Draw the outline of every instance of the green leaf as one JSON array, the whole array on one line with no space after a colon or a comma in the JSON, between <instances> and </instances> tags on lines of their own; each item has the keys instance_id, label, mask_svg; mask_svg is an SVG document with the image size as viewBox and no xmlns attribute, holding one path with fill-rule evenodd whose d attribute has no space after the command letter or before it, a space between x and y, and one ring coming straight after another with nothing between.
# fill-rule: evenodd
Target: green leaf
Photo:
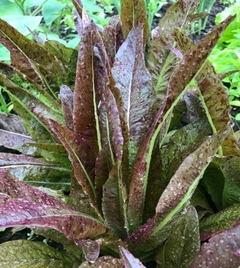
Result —
<instances>
[{"instance_id":1,"label":"green leaf","mask_svg":"<svg viewBox=\"0 0 240 268\"><path fill-rule=\"evenodd\" d=\"M55 0L50 0L52 1L47 1L43 4L42 9L42 13L44 20L47 25L51 25L55 19L59 17L60 16L60 12L66 5L66 3L61 3Z\"/></svg>"},{"instance_id":2,"label":"green leaf","mask_svg":"<svg viewBox=\"0 0 240 268\"><path fill-rule=\"evenodd\" d=\"M144 0L134 0L136 1L128 0L122 0L121 3L121 8L120 17L122 28L123 33L125 38L126 38L131 30L140 24L142 25L143 29L143 44L145 45L147 42L149 38L149 29L146 10L146 5Z\"/></svg>"},{"instance_id":3,"label":"green leaf","mask_svg":"<svg viewBox=\"0 0 240 268\"><path fill-rule=\"evenodd\" d=\"M160 249L157 254L156 259L157 263L163 268L173 268L177 267L182 268L188 268L200 247L200 242L199 231L198 224L199 226L198 216L196 211L194 207L189 207L186 213L182 219L177 227L173 231L168 239Z\"/></svg>"},{"instance_id":4,"label":"green leaf","mask_svg":"<svg viewBox=\"0 0 240 268\"><path fill-rule=\"evenodd\" d=\"M125 187L125 185L121 185L122 180L122 176L121 163L119 160L113 167L106 182L103 187L103 193L102 208L105 220L106 220L107 226L113 230L115 234L122 238L126 238L126 230L124 226L126 225L124 206L123 200L124 200L122 191Z\"/></svg>"},{"instance_id":5,"label":"green leaf","mask_svg":"<svg viewBox=\"0 0 240 268\"><path fill-rule=\"evenodd\" d=\"M205 172L203 177L201 181L201 185L203 185L209 195L215 206L218 211L222 209L223 207L223 191L225 180L224 176L222 172L219 167L218 160L216 159L217 160L214 159Z\"/></svg>"},{"instance_id":6,"label":"green leaf","mask_svg":"<svg viewBox=\"0 0 240 268\"><path fill-rule=\"evenodd\" d=\"M212 235L230 227L233 223L235 221L239 218L240 209L240 205L239 204L235 204L219 212L201 220L200 223L200 228L201 240L203 241L207 239L212 236Z\"/></svg>"},{"instance_id":7,"label":"green leaf","mask_svg":"<svg viewBox=\"0 0 240 268\"><path fill-rule=\"evenodd\" d=\"M77 264L79 260L76 260L65 252L63 251L59 251L51 247L44 243L40 242L34 242L26 240L18 240L14 241L10 241L0 244L0 267L17 267L26 268L31 267L44 268L48 267L49 268L56 268L63 267L70 268Z\"/></svg>"},{"instance_id":8,"label":"green leaf","mask_svg":"<svg viewBox=\"0 0 240 268\"><path fill-rule=\"evenodd\" d=\"M183 127L175 132L171 137L168 144L163 148L161 150L162 158L164 169L168 171L166 175L169 180L174 174L179 166L189 154L195 150L205 139L207 135L211 134L211 128L209 124L206 119L202 119L192 123L188 124L187 126ZM178 155L178 158L175 156Z\"/></svg>"},{"instance_id":9,"label":"green leaf","mask_svg":"<svg viewBox=\"0 0 240 268\"><path fill-rule=\"evenodd\" d=\"M19 15L13 14L15 15L9 14L11 15L5 15L1 17L1 18L12 26L22 34L25 36L29 35L30 33L29 29L33 31L38 27L42 19L42 16L35 16Z\"/></svg>"}]
</instances>

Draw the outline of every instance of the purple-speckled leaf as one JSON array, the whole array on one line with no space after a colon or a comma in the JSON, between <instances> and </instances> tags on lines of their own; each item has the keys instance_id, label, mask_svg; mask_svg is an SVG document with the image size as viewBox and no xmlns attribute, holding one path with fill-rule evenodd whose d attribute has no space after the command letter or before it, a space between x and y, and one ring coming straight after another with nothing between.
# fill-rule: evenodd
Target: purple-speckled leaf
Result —
<instances>
[{"instance_id":1,"label":"purple-speckled leaf","mask_svg":"<svg viewBox=\"0 0 240 268\"><path fill-rule=\"evenodd\" d=\"M102 148L101 139L101 135L99 123L98 112L98 106L101 99L100 92L97 92L96 82L97 84L98 82L95 76L94 61L94 36L99 35L97 28L95 24L89 20L85 22L81 38L80 48L79 50L77 67L76 78L73 101L73 114L74 132L77 139L85 142L91 149L96 156Z\"/></svg>"},{"instance_id":2,"label":"purple-speckled leaf","mask_svg":"<svg viewBox=\"0 0 240 268\"><path fill-rule=\"evenodd\" d=\"M93 171L95 160L90 156L92 156L90 148L83 142L79 143L79 141L71 130L55 121L50 120L50 125L53 132L65 148L69 155L69 157L72 163L73 169L74 174L75 178L82 187L84 194L87 195L90 200L91 204L95 209L99 217L101 214L97 205L96 194L93 183Z\"/></svg>"},{"instance_id":3,"label":"purple-speckled leaf","mask_svg":"<svg viewBox=\"0 0 240 268\"><path fill-rule=\"evenodd\" d=\"M31 267L44 268L48 267L49 268L57 268L62 267L67 268L71 268L80 261L76 259L69 254L63 251L60 251L49 246L45 243L41 242L36 242L25 240L16 240L14 241L10 241L0 244L0 267L16 267L27 268Z\"/></svg>"},{"instance_id":4,"label":"purple-speckled leaf","mask_svg":"<svg viewBox=\"0 0 240 268\"><path fill-rule=\"evenodd\" d=\"M35 142L30 136L16 133L8 131L2 130L0 128L0 144L7 148L13 149L18 151L24 154L31 155L32 155L36 152L36 148L30 148L25 145L28 145L30 143L35 143Z\"/></svg>"},{"instance_id":5,"label":"purple-speckled leaf","mask_svg":"<svg viewBox=\"0 0 240 268\"><path fill-rule=\"evenodd\" d=\"M170 79L168 85L165 101L161 109L159 109L142 145L139 149L133 168L129 197L132 201L130 223L133 227L133 230L137 228L142 222L142 216L145 199L145 195L147 183L147 179L150 165L150 156L153 150L155 141L160 132L163 138L168 129L166 126L168 124L169 116L173 110L173 108L181 97L188 84L199 71L205 62L209 54L223 31L231 21L234 18L229 18L216 28L191 49L186 52L179 63L173 71ZM162 138L159 145L163 142Z\"/></svg>"},{"instance_id":6,"label":"purple-speckled leaf","mask_svg":"<svg viewBox=\"0 0 240 268\"><path fill-rule=\"evenodd\" d=\"M0 128L1 130L5 130L11 132L17 133L28 136L29 135L26 129L20 116L14 114L10 114L0 113Z\"/></svg>"},{"instance_id":7,"label":"purple-speckled leaf","mask_svg":"<svg viewBox=\"0 0 240 268\"><path fill-rule=\"evenodd\" d=\"M122 30L125 38L127 37L132 28L136 27L136 25L141 24L143 27L143 44L145 45L147 42L149 38L149 27L147 17L146 8L146 4L144 0L133 0L135 1L129 0L122 0L121 3L121 11L120 15Z\"/></svg>"},{"instance_id":8,"label":"purple-speckled leaf","mask_svg":"<svg viewBox=\"0 0 240 268\"><path fill-rule=\"evenodd\" d=\"M170 6L165 14L161 19L158 26L154 31L153 37L150 41L147 48L146 60L148 69L152 76L153 84L157 93L157 96L159 100L158 107L161 107L165 98L168 82L173 70L179 59L169 50L169 47L173 47L175 42L174 37L174 29L179 28L184 32L188 32L189 26L189 18L195 11L200 1L190 0L185 1L177 1L174 5Z\"/></svg>"},{"instance_id":9,"label":"purple-speckled leaf","mask_svg":"<svg viewBox=\"0 0 240 268\"><path fill-rule=\"evenodd\" d=\"M197 84L201 92L201 95L204 100L206 106L205 108L207 111L208 119L211 123L214 132L223 130L226 126L230 119L229 116L229 112L231 108L228 100L228 96L226 91L219 77L216 73L211 63L207 60L201 70L196 77ZM237 148L237 144L236 140L233 136L233 134L226 138L222 146L224 155L240 155L240 152ZM193 48L193 44L191 40L178 31L176 31L176 39L179 47L184 53ZM235 18L231 16L224 21L216 27L215 31L218 29L223 31L228 24Z\"/></svg>"},{"instance_id":10,"label":"purple-speckled leaf","mask_svg":"<svg viewBox=\"0 0 240 268\"><path fill-rule=\"evenodd\" d=\"M112 67L114 60L116 54L119 48L123 42L123 36L120 23L119 16L113 16L108 23L104 29L103 34L103 41L110 61L111 67Z\"/></svg>"},{"instance_id":11,"label":"purple-speckled leaf","mask_svg":"<svg viewBox=\"0 0 240 268\"><path fill-rule=\"evenodd\" d=\"M196 255L195 259L189 268L206 268L210 267L215 268L223 267L221 268L239 267L240 261L240 223L239 218L231 227L221 232L216 234L212 237L206 242L202 244L200 251Z\"/></svg>"},{"instance_id":12,"label":"purple-speckled leaf","mask_svg":"<svg viewBox=\"0 0 240 268\"><path fill-rule=\"evenodd\" d=\"M4 194L5 194L5 198L10 199L14 199L19 198L23 200L27 200L42 204L42 203L48 205L58 208L60 207L68 209L70 207L63 203L59 200L37 189L32 187L27 184L17 180L16 178L9 174L7 170L1 169L0 170L0 192Z\"/></svg>"},{"instance_id":13,"label":"purple-speckled leaf","mask_svg":"<svg viewBox=\"0 0 240 268\"><path fill-rule=\"evenodd\" d=\"M0 205L0 227L27 226L34 226L52 228L62 233L70 239L75 240L90 238L95 238L109 231L102 223L85 214L80 213L56 198L16 180L4 170L0 170L0 190L2 198Z\"/></svg>"},{"instance_id":14,"label":"purple-speckled leaf","mask_svg":"<svg viewBox=\"0 0 240 268\"><path fill-rule=\"evenodd\" d=\"M3 45L7 47L11 54L11 61L13 66L20 71L33 80L47 89L49 88L45 84L44 78L45 80L46 78L48 85L52 86L52 90L56 92L58 90L59 82L64 84L64 79L65 67L60 60L59 60L41 45L31 40L24 36L6 22L4 20L0 20L0 29L1 27L0 41ZM56 76L59 80L56 84ZM45 76L43 79L42 75Z\"/></svg>"},{"instance_id":15,"label":"purple-speckled leaf","mask_svg":"<svg viewBox=\"0 0 240 268\"><path fill-rule=\"evenodd\" d=\"M17 198L12 200L8 200L0 203L0 227L3 228L18 226L25 226L32 227L32 226L52 228L62 233L69 239L78 241L77 240L89 238L96 239L102 235L106 235L108 229L100 222L92 218L85 214L83 214L70 208L65 208L48 205L44 203L38 203L28 200Z\"/></svg>"},{"instance_id":16,"label":"purple-speckled leaf","mask_svg":"<svg viewBox=\"0 0 240 268\"><path fill-rule=\"evenodd\" d=\"M66 85L62 85L60 89L59 97L60 97L62 105L63 114L66 125L69 129L73 131L73 94L72 90L67 86Z\"/></svg>"},{"instance_id":17,"label":"purple-speckled leaf","mask_svg":"<svg viewBox=\"0 0 240 268\"><path fill-rule=\"evenodd\" d=\"M113 67L112 68L112 74L118 88L121 92L124 104L126 124L128 128L130 140L129 141L130 163L132 164L139 146L142 143L144 136L148 129L153 119L154 113L154 107L155 93L151 84L151 77L145 66L142 39L142 26L138 26L131 30L126 40L119 49L116 55Z\"/></svg>"},{"instance_id":18,"label":"purple-speckled leaf","mask_svg":"<svg viewBox=\"0 0 240 268\"><path fill-rule=\"evenodd\" d=\"M145 266L141 263L139 259L135 258L130 252L123 247L121 246L119 246L119 248L123 261L123 262L125 266L125 268L145 268Z\"/></svg>"},{"instance_id":19,"label":"purple-speckled leaf","mask_svg":"<svg viewBox=\"0 0 240 268\"><path fill-rule=\"evenodd\" d=\"M145 232L149 231L149 237L145 236L146 242L145 248L151 249L162 243L163 241L167 239L172 228L175 228L177 221L181 219L180 215L190 200L204 172L224 139L230 133L230 127L223 133L218 133L209 137L193 152L186 157L180 165L160 198L156 208L156 215L153 219L154 223L154 229L151 224L145 225ZM143 239L140 226L139 231L137 230L129 237L129 241L134 244L144 240ZM144 242L139 248L144 248ZM172 220L175 219L175 224Z\"/></svg>"}]
</instances>

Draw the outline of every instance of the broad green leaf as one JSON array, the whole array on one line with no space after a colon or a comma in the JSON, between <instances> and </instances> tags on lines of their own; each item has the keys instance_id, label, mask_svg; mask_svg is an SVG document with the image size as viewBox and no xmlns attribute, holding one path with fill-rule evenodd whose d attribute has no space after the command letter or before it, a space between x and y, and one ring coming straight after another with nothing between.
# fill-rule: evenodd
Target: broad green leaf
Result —
<instances>
[{"instance_id":1,"label":"broad green leaf","mask_svg":"<svg viewBox=\"0 0 240 268\"><path fill-rule=\"evenodd\" d=\"M131 30L136 27L140 24L142 25L143 29L143 45L145 46L149 38L149 29L146 10L146 4L144 0L122 0L121 3L121 8L120 17L122 28L123 33L125 38L126 38Z\"/></svg>"},{"instance_id":2,"label":"broad green leaf","mask_svg":"<svg viewBox=\"0 0 240 268\"><path fill-rule=\"evenodd\" d=\"M0 153L0 168L8 171L12 175L16 177L19 181L23 181L23 180L29 184L36 186L41 186L48 187L54 189L59 189L63 188L65 190L69 190L70 180L70 171L67 167L60 164L53 163L49 163L39 159L32 157L27 156L20 154Z\"/></svg>"},{"instance_id":3,"label":"broad green leaf","mask_svg":"<svg viewBox=\"0 0 240 268\"><path fill-rule=\"evenodd\" d=\"M203 241L207 239L213 235L230 227L239 217L240 210L240 206L239 204L235 204L219 212L201 220L200 223L200 228L201 240Z\"/></svg>"},{"instance_id":4,"label":"broad green leaf","mask_svg":"<svg viewBox=\"0 0 240 268\"><path fill-rule=\"evenodd\" d=\"M156 260L159 266L163 268L173 268L177 267L182 268L188 268L200 247L200 242L199 231L198 224L199 226L198 216L196 211L194 207L189 207L186 213L182 219L177 227L173 231L170 236L164 244L157 253Z\"/></svg>"},{"instance_id":5,"label":"broad green leaf","mask_svg":"<svg viewBox=\"0 0 240 268\"><path fill-rule=\"evenodd\" d=\"M216 159L215 158L206 170L203 177L201 181L201 184L205 189L209 195L214 204L215 208L219 211L224 208L223 207L223 192L225 181L224 175L223 174L219 167L218 160Z\"/></svg>"},{"instance_id":6,"label":"broad green leaf","mask_svg":"<svg viewBox=\"0 0 240 268\"><path fill-rule=\"evenodd\" d=\"M239 247L240 249L240 231L239 218L231 227L221 232L216 234L208 240L208 242L202 244L200 251L196 255L195 259L189 268L206 267L218 268L221 267L225 268L232 267L239 267L240 252Z\"/></svg>"},{"instance_id":7,"label":"broad green leaf","mask_svg":"<svg viewBox=\"0 0 240 268\"><path fill-rule=\"evenodd\" d=\"M142 145L139 150L134 164L129 196L133 200L135 200L135 205L130 208L134 211L130 214L135 216L130 219L134 231L142 222L142 215L144 207L147 182L150 164L150 156L152 153L156 139L161 132L161 137L164 137L168 129L168 121L174 106L182 96L186 87L199 71L206 60L212 48L213 48L222 32L225 29L232 19L230 18L209 34L191 49L186 52L181 60L172 73L171 77L168 84L168 87L164 104L161 109L159 109ZM162 138L159 145L163 142Z\"/></svg>"},{"instance_id":8,"label":"broad green leaf","mask_svg":"<svg viewBox=\"0 0 240 268\"><path fill-rule=\"evenodd\" d=\"M0 267L17 267L26 268L30 267L45 268L58 268L62 267L66 268L70 268L77 264L79 260L76 260L70 255L63 251L59 251L53 248L42 242L36 242L25 240L16 240L14 241L9 241L4 243L0 245Z\"/></svg>"},{"instance_id":9,"label":"broad green leaf","mask_svg":"<svg viewBox=\"0 0 240 268\"><path fill-rule=\"evenodd\" d=\"M30 29L33 31L38 27L42 19L42 16L35 16L19 15L13 14L15 15L10 14L8 15L1 16L1 19L7 22L8 23L22 34L25 36L29 35L30 34L29 29Z\"/></svg>"},{"instance_id":10,"label":"broad green leaf","mask_svg":"<svg viewBox=\"0 0 240 268\"><path fill-rule=\"evenodd\" d=\"M123 261L125 268L144 268L145 266L141 263L139 259L135 258L128 250L121 246L119 246L119 248Z\"/></svg>"},{"instance_id":11,"label":"broad green leaf","mask_svg":"<svg viewBox=\"0 0 240 268\"><path fill-rule=\"evenodd\" d=\"M236 156L230 156L225 158L219 159L219 168L221 171L224 177L224 185L222 195L222 202L223 208L225 208L232 205L236 203L240 203L240 185L238 177L238 175L240 171L240 167L239 162L240 164L240 158Z\"/></svg>"},{"instance_id":12,"label":"broad green leaf","mask_svg":"<svg viewBox=\"0 0 240 268\"><path fill-rule=\"evenodd\" d=\"M60 12L66 5L66 3L62 3L55 0L50 0L52 1L47 1L43 4L42 9L42 13L44 20L47 25L51 25L55 19L59 17L60 15L61 17Z\"/></svg>"}]
</instances>

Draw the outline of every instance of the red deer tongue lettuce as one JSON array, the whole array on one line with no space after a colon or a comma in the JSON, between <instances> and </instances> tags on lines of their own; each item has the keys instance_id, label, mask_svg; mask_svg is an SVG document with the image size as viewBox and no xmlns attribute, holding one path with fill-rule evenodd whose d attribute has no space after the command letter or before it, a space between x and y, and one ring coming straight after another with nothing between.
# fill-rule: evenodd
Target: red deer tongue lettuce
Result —
<instances>
[{"instance_id":1,"label":"red deer tongue lettuce","mask_svg":"<svg viewBox=\"0 0 240 268\"><path fill-rule=\"evenodd\" d=\"M222 32L234 17L229 17L196 45L189 44L180 34L175 34L177 26L185 35L199 1L186 0L175 3L161 20L151 40L149 33L144 0L122 0L121 21L115 16L102 33L94 23L85 13L80 0L72 0L77 10L78 31L81 38L78 50L66 50L55 43L36 44L23 37L1 20L0 41L12 51L13 67L1 63L0 83L13 98L15 110L23 120L26 130L19 133L17 128L6 128L0 131L2 144L22 154L0 154L0 227L23 226L34 228L40 234L62 243L66 251L78 262L81 255L82 266L89 266L84 260L95 262L94 267L107 264L113 267L144 267L140 261L155 261L168 268L175 267L179 260L187 267L193 260L194 255L199 247L199 230L198 207L189 206L193 194L213 157L219 152L234 152L236 163L238 159L237 149L233 145L237 143L233 139L225 147L223 141L230 133L228 110L226 94L216 94L220 81L215 79L211 66L205 61ZM69 194L42 188L34 188L20 181L22 177L16 172L23 172L30 177L33 170L32 179L38 176L47 186L52 176L60 183L62 179L70 184ZM190 119L187 126L171 131L170 126L175 128L181 119L173 123L172 116L176 112L178 103L183 103L183 109L178 115L186 110ZM236 182L231 183L232 174L223 160L221 167L226 176L225 203L231 205L230 194ZM197 80L201 93L194 104L186 92L189 82L193 79ZM212 226L210 218L202 232L208 232ZM53 172L43 178L43 169ZM175 256L171 258L171 245L174 245ZM0 123L6 127L3 116ZM55 259L56 254L51 251L51 256ZM212 86L215 94L210 94ZM234 203L239 196L235 194ZM71 71L76 65L76 72ZM217 80L217 88L213 85ZM100 251L103 256L98 258Z\"/></svg>"}]
</instances>

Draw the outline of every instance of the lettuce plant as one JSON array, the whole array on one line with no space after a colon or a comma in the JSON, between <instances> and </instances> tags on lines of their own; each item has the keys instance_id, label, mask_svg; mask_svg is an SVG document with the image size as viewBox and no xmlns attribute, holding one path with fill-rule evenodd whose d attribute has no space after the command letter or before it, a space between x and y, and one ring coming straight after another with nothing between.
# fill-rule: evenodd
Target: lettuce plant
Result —
<instances>
[{"instance_id":1,"label":"lettuce plant","mask_svg":"<svg viewBox=\"0 0 240 268\"><path fill-rule=\"evenodd\" d=\"M0 141L10 152L0 154L0 229L18 226L32 228L35 232L62 244L65 250L59 252L43 243L23 240L6 242L0 245L0 265L28 267L35 265L39 267L142 267L154 261L157 267L188 267L200 264L195 257L201 242L228 228L236 221L240 212L238 182L237 178L239 155L236 137L231 128L228 98L219 78L207 58L223 31L234 18L230 16L196 45L188 37L190 23L197 17L194 13L198 6L198 1L179 1L171 6L150 37L145 5L143 0L134 1L123 0L120 17L113 16L102 33L85 12L80 1L73 0L77 13L77 29L81 39L78 50L67 48L57 42L49 41L42 45L27 39L4 21L0 19L0 42L10 50L12 66L0 62L0 83L13 100L15 115L0 114L1 131ZM196 89L188 89L188 84L194 79Z\"/></svg>"}]
</instances>

